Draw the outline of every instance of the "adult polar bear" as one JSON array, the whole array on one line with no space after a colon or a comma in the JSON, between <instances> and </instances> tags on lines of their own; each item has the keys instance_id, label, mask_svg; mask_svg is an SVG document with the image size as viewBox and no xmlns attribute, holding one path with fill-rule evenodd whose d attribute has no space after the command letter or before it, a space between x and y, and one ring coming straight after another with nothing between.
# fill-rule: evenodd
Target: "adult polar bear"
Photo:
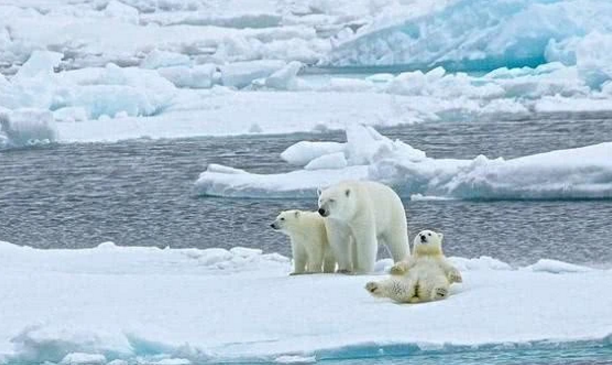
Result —
<instances>
[{"instance_id":1,"label":"adult polar bear","mask_svg":"<svg viewBox=\"0 0 612 365\"><path fill-rule=\"evenodd\" d=\"M398 195L389 187L380 183L368 181L345 181L319 192L318 206L320 215L326 218L326 226L329 242L338 263L338 272L368 273L373 271L379 242L383 242L388 247L395 263L405 259L409 249L407 225L404 207Z\"/></svg>"}]
</instances>

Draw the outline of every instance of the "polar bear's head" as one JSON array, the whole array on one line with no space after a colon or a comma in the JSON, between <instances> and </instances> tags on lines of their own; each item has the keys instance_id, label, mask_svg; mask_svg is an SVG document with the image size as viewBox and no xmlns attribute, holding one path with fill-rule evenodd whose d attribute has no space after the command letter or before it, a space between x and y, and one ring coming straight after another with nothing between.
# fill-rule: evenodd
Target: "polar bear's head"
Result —
<instances>
[{"instance_id":1,"label":"polar bear's head","mask_svg":"<svg viewBox=\"0 0 612 365\"><path fill-rule=\"evenodd\" d=\"M338 184L322 191L318 190L319 197L318 200L318 213L322 216L337 219L345 220L355 213L356 199L353 191L353 187L348 184Z\"/></svg>"},{"instance_id":2,"label":"polar bear's head","mask_svg":"<svg viewBox=\"0 0 612 365\"><path fill-rule=\"evenodd\" d=\"M287 210L289 211L284 211L279 214L274 221L270 226L274 229L284 233L288 234L296 229L301 228L299 223L300 219L301 211L297 210Z\"/></svg>"},{"instance_id":3,"label":"polar bear's head","mask_svg":"<svg viewBox=\"0 0 612 365\"><path fill-rule=\"evenodd\" d=\"M416 235L413 242L413 254L418 256L419 255L442 255L442 246L443 234L430 230L423 230Z\"/></svg>"}]
</instances>

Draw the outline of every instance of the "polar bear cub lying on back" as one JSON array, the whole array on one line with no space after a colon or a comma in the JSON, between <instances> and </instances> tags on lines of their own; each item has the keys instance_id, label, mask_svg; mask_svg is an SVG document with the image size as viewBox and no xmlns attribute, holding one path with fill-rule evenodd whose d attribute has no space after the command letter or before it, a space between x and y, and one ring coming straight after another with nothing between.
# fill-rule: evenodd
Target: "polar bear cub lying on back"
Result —
<instances>
[{"instance_id":1,"label":"polar bear cub lying on back","mask_svg":"<svg viewBox=\"0 0 612 365\"><path fill-rule=\"evenodd\" d=\"M420 232L415 238L413 245L413 255L406 260L398 263L392 267L391 272L394 276L388 279L378 282L368 282L365 288L374 296L389 298L397 302L406 303L417 303L445 299L449 294L449 285L454 282L462 282L461 273L447 261L443 254L441 245L443 234L428 230Z\"/></svg>"},{"instance_id":2,"label":"polar bear cub lying on back","mask_svg":"<svg viewBox=\"0 0 612 365\"><path fill-rule=\"evenodd\" d=\"M294 271L292 275L307 273L321 273L319 272L332 273L335 271L336 261L330 248L327 236L325 219L316 212L312 212L296 210L288 210L280 213L271 225L272 228L281 232L289 236L291 241L294 264Z\"/></svg>"}]
</instances>

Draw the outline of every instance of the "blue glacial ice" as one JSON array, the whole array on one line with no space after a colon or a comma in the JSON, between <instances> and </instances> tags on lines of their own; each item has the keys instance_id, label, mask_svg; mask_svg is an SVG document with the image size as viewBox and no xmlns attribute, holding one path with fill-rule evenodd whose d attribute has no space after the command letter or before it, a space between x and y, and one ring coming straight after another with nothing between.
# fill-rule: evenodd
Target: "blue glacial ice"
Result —
<instances>
[{"instance_id":1,"label":"blue glacial ice","mask_svg":"<svg viewBox=\"0 0 612 365\"><path fill-rule=\"evenodd\" d=\"M554 58L564 55L565 60L572 62L571 56L557 47L553 50L548 48L570 39L580 38L592 32L611 33L612 2L604 0L521 0L494 1L486 0L458 0L436 11L421 13L416 11L403 16L390 19L384 17L338 45L322 63L337 66L378 66L403 65L414 69L431 68L441 65L450 71L461 70L489 71L501 67L536 66L548 62L547 56Z\"/></svg>"},{"instance_id":2,"label":"blue glacial ice","mask_svg":"<svg viewBox=\"0 0 612 365\"><path fill-rule=\"evenodd\" d=\"M57 133L54 118L51 112L44 110L24 108L12 111L0 108L0 150L9 148L22 147L51 143L57 139Z\"/></svg>"}]
</instances>

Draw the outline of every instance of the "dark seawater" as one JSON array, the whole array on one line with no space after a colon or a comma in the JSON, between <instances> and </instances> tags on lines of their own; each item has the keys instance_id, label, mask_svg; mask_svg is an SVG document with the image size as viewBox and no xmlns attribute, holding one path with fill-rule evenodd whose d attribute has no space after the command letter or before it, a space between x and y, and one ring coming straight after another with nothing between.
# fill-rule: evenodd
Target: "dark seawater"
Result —
<instances>
[{"instance_id":1,"label":"dark seawater","mask_svg":"<svg viewBox=\"0 0 612 365\"><path fill-rule=\"evenodd\" d=\"M222 138L199 138L172 140L135 140L109 144L61 144L0 152L0 240L42 248L76 248L91 247L105 241L112 241L119 245L199 248L245 246L290 255L288 239L267 227L278 211L291 208L315 209L316 198L303 200L231 199L197 196L193 184L208 163L219 163L262 173L292 170L278 157L282 150L300 140L344 140L344 133L326 132L317 134L298 134L278 136L245 136ZM447 255L470 257L487 255L515 264L533 263L540 258L550 258L602 267L612 267L611 237L612 201L608 200L582 201L405 201L411 233L427 227L444 232ZM403 140L437 158L473 158L480 154L493 158L501 156L509 158L558 149L578 147L612 140L612 120L539 120L535 121L430 123L378 129L385 135Z\"/></svg>"}]
</instances>

